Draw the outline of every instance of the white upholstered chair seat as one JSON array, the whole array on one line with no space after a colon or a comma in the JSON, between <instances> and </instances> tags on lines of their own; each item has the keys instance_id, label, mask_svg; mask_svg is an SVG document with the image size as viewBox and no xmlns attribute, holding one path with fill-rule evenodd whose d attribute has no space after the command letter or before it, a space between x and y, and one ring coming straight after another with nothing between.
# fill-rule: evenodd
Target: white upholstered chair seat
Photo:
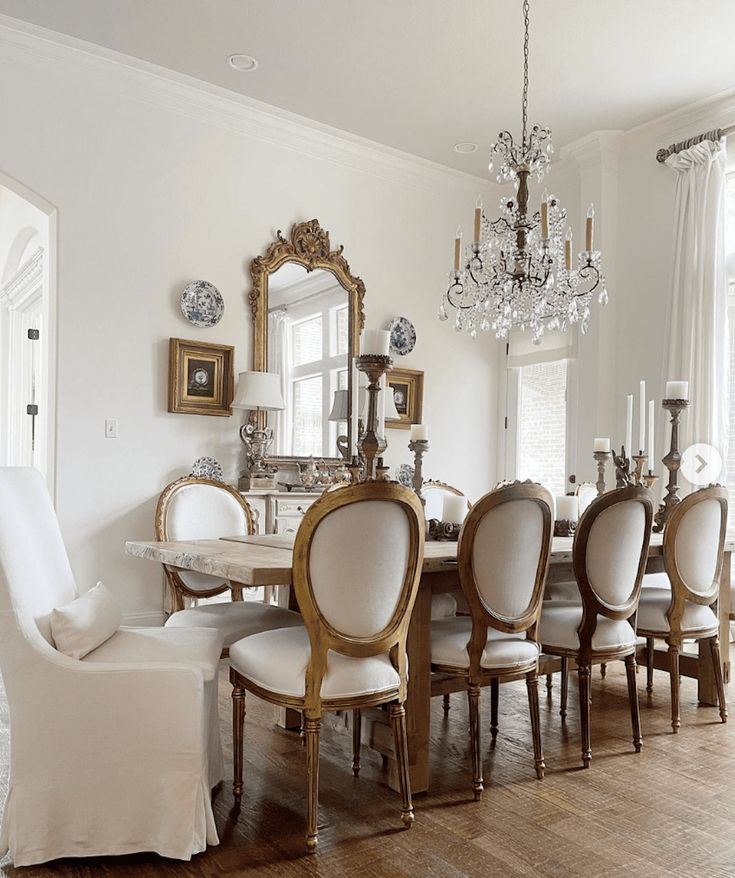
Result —
<instances>
[{"instance_id":1,"label":"white upholstered chair seat","mask_svg":"<svg viewBox=\"0 0 735 878\"><path fill-rule=\"evenodd\" d=\"M305 696L305 673L310 657L310 641L305 627L298 627L264 632L241 639L230 646L230 664L237 672L263 689L275 694L299 698ZM322 685L321 695L323 700L348 698L397 690L400 683L399 675L386 655L357 658L346 656L330 651L328 655L327 670Z\"/></svg>"},{"instance_id":2,"label":"white upholstered chair seat","mask_svg":"<svg viewBox=\"0 0 735 878\"><path fill-rule=\"evenodd\" d=\"M222 634L224 639L224 647L228 647L238 640L251 635L265 631L298 626L303 624L300 614L292 611L252 601L243 601L202 605L173 613L166 622L165 628L177 629L197 627L214 628Z\"/></svg>"},{"instance_id":3,"label":"white upholstered chair seat","mask_svg":"<svg viewBox=\"0 0 735 878\"><path fill-rule=\"evenodd\" d=\"M121 627L113 636L83 658L83 662L100 663L162 663L193 664L202 671L205 682L213 680L216 676L222 647L222 634L211 628L192 628L184 629L149 627L133 628Z\"/></svg>"},{"instance_id":4,"label":"white upholstered chair seat","mask_svg":"<svg viewBox=\"0 0 735 878\"><path fill-rule=\"evenodd\" d=\"M550 600L565 600L578 602L582 599L576 579L571 581L558 582L548 584L545 591L545 599Z\"/></svg>"},{"instance_id":5,"label":"white upholstered chair seat","mask_svg":"<svg viewBox=\"0 0 735 878\"><path fill-rule=\"evenodd\" d=\"M431 660L433 664L444 665L460 668L469 668L469 659L467 648L472 628L472 619L464 616L455 618L432 621L431 630ZM538 658L540 650L538 644L521 636L488 628L487 644L481 659L481 667L489 669L521 667Z\"/></svg>"},{"instance_id":6,"label":"white upholstered chair seat","mask_svg":"<svg viewBox=\"0 0 735 878\"><path fill-rule=\"evenodd\" d=\"M440 593L432 596L431 605L431 621L455 617L457 613L458 605L457 599L453 594L447 593Z\"/></svg>"},{"instance_id":7,"label":"white upholstered chair seat","mask_svg":"<svg viewBox=\"0 0 735 878\"><path fill-rule=\"evenodd\" d=\"M671 603L671 588L653 587L642 590L638 612L637 623L639 630L657 632L664 634L668 633L670 628L666 613ZM682 632L712 630L714 634L720 626L716 615L709 606L688 602L685 602L681 625Z\"/></svg>"},{"instance_id":8,"label":"white upholstered chair seat","mask_svg":"<svg viewBox=\"0 0 735 878\"><path fill-rule=\"evenodd\" d=\"M538 635L539 641L543 646L573 650L580 649L580 644L577 632L582 620L583 608L581 601L552 600L543 603ZM637 639L632 627L627 620L615 620L602 616L598 616L596 629L593 635L591 644L593 652L634 646Z\"/></svg>"}]
</instances>

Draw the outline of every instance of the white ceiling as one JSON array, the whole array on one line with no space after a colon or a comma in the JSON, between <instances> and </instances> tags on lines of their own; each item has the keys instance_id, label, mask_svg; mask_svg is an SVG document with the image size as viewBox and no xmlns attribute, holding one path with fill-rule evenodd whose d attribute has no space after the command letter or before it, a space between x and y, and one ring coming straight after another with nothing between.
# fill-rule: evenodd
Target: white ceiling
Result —
<instances>
[{"instance_id":1,"label":"white ceiling","mask_svg":"<svg viewBox=\"0 0 735 878\"><path fill-rule=\"evenodd\" d=\"M517 132L520 122L522 20L519 0L224 0L0 0L0 12L162 65L336 127L461 170L486 175L487 147L502 127ZM700 4L679 0L532 0L530 120L550 126L557 148L595 129L626 129L717 92L735 87L735 1L711 0ZM238 73L225 64L227 54L249 53L260 61L255 73ZM452 144L463 139L478 142L481 150L470 156L455 155Z\"/></svg>"}]
</instances>

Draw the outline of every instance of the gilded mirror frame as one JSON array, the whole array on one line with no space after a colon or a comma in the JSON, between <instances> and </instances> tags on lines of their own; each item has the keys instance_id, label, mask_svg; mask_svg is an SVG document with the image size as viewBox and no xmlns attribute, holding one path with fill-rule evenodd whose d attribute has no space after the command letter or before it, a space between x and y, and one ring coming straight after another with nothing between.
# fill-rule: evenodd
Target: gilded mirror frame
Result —
<instances>
[{"instance_id":1,"label":"gilded mirror frame","mask_svg":"<svg viewBox=\"0 0 735 878\"><path fill-rule=\"evenodd\" d=\"M252 286L249 296L253 325L253 371L267 371L268 355L268 278L284 264L289 262L299 264L309 272L319 269L332 273L347 294L349 307L348 352L348 368L359 351L359 339L364 326L364 306L365 286L362 279L352 274L341 244L336 250L332 250L328 231L322 228L317 218L305 222L293 224L289 240L283 236L281 230L277 230L277 239L270 244L265 254L252 260L250 266ZM301 461L308 458L295 456L269 455L269 459L277 461ZM351 412L353 390L351 377L348 386L348 407ZM334 462L342 460L335 455L324 455L323 460ZM260 412L260 427L265 426L266 412ZM348 420L347 427L348 439L351 443L351 425Z\"/></svg>"}]
</instances>

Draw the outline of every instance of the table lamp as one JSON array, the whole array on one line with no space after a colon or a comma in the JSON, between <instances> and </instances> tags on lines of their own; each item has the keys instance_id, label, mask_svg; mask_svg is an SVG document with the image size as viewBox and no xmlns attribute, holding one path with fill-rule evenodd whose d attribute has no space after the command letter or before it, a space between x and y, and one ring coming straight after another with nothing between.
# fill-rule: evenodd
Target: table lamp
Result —
<instances>
[{"instance_id":1,"label":"table lamp","mask_svg":"<svg viewBox=\"0 0 735 878\"><path fill-rule=\"evenodd\" d=\"M236 392L232 405L233 409L251 410L250 419L240 428L240 437L246 448L248 464L248 472L242 480L240 487L246 490L254 488L275 488L275 468L266 466L265 459L273 440L273 429L265 423L261 426L260 411L273 411L284 410L285 406L281 389L281 379L279 374L264 372L248 371L239 374Z\"/></svg>"}]
</instances>

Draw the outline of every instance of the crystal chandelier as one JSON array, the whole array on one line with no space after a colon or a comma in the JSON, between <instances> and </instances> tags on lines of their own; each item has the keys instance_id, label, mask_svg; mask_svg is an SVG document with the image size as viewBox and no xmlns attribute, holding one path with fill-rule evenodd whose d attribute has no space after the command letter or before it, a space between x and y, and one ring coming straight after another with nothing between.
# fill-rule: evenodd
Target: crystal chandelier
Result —
<instances>
[{"instance_id":1,"label":"crystal chandelier","mask_svg":"<svg viewBox=\"0 0 735 878\"><path fill-rule=\"evenodd\" d=\"M534 343L539 343L545 330L565 331L569 325L579 322L582 334L588 331L592 296L596 295L603 306L608 300L601 268L601 253L593 248L594 208L590 205L586 221L585 249L579 253L574 267L572 231L566 227L567 213L554 195L543 192L539 211L528 214L529 176L541 182L549 169L553 148L550 129L534 125L529 134L527 128L529 33L529 0L524 0L524 65L521 142L517 145L509 131L502 131L491 148L490 171L497 163L497 183L514 182L517 197L503 197L500 201L500 216L492 222L483 215L482 202L478 199L475 209L473 242L463 249L461 230L456 233L453 268L439 311L439 320L446 320L452 310L455 331L466 330L474 339L479 331L494 331L498 339L507 339L511 329L530 330Z\"/></svg>"}]
</instances>

